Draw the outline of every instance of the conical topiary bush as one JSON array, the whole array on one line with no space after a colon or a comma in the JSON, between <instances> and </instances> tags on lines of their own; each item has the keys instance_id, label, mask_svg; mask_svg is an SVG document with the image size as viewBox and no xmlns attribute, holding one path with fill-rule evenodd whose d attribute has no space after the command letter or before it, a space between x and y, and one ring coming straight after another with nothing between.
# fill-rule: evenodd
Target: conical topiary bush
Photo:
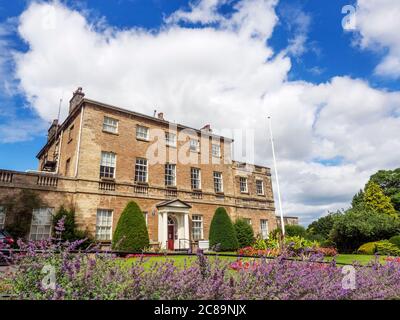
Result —
<instances>
[{"instance_id":1,"label":"conical topiary bush","mask_svg":"<svg viewBox=\"0 0 400 320\"><path fill-rule=\"evenodd\" d=\"M211 248L218 246L220 251L232 251L238 249L238 242L233 225L229 216L226 211L224 207L220 207L216 210L211 222L209 234L209 244Z\"/></svg>"},{"instance_id":2,"label":"conical topiary bush","mask_svg":"<svg viewBox=\"0 0 400 320\"><path fill-rule=\"evenodd\" d=\"M133 201L132 201L127 204L120 217L116 228L113 236L112 245L113 249L116 250L138 252L149 246L149 237L145 219L143 213L138 205Z\"/></svg>"}]
</instances>

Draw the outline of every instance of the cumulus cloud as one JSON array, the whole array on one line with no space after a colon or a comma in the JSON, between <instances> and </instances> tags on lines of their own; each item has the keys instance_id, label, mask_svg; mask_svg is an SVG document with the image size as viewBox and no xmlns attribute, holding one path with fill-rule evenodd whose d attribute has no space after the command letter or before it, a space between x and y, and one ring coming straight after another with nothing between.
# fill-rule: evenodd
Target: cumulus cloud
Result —
<instances>
[{"instance_id":1,"label":"cumulus cloud","mask_svg":"<svg viewBox=\"0 0 400 320\"><path fill-rule=\"evenodd\" d=\"M361 47L376 50L378 47L381 50L387 50L387 53L376 68L376 73L380 75L395 78L400 78L400 38L398 32L400 29L400 1L396 0L382 0L378 1L372 0L357 0L356 23L356 27L361 36L360 43Z\"/></svg>"},{"instance_id":2,"label":"cumulus cloud","mask_svg":"<svg viewBox=\"0 0 400 320\"><path fill-rule=\"evenodd\" d=\"M18 29L20 36L29 46L29 51L15 54L15 76L20 80L20 88L40 116L48 121L56 117L59 99L63 94L66 99L72 90L79 86L83 87L87 97L148 114L155 110L164 111L167 119L199 128L209 122L216 131L227 128L251 130L255 138L255 162L271 167L272 162L267 130L267 114L272 116L285 213L301 216L303 224L329 210L343 208L375 169L396 167L400 146L395 134L399 127L400 93L371 88L366 81L345 77L336 77L327 82L316 85L302 81L288 81L287 76L292 66L288 51L276 52L266 44L278 22L275 10L277 1L267 0L242 1L235 4L233 12L225 17L218 10L224 1L203 1L192 3L189 10L179 10L166 19L166 23L157 32L134 28L119 30L105 24L99 30L97 21L93 21L82 13L56 2L46 3L32 3L19 18ZM202 26L182 27L181 20ZM64 104L62 115L66 116L68 107ZM249 155L237 160L250 160ZM299 33L305 35L306 29Z\"/></svg>"}]
</instances>

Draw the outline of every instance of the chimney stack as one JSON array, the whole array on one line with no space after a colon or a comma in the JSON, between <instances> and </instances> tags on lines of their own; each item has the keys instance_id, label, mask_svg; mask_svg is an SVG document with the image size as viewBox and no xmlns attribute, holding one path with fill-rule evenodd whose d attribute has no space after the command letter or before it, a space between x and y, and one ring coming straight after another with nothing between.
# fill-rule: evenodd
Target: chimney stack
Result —
<instances>
[{"instance_id":1,"label":"chimney stack","mask_svg":"<svg viewBox=\"0 0 400 320\"><path fill-rule=\"evenodd\" d=\"M58 130L59 126L58 121L58 119L54 119L49 129L48 130L48 141L55 135Z\"/></svg>"},{"instance_id":2,"label":"chimney stack","mask_svg":"<svg viewBox=\"0 0 400 320\"><path fill-rule=\"evenodd\" d=\"M157 116L159 118L157 119L164 120L164 113L160 112L159 112Z\"/></svg>"},{"instance_id":3,"label":"chimney stack","mask_svg":"<svg viewBox=\"0 0 400 320\"><path fill-rule=\"evenodd\" d=\"M85 95L82 90L82 87L78 87L78 88L73 94L73 96L69 102L70 103L69 112L70 113L74 110L77 105L78 105Z\"/></svg>"}]
</instances>

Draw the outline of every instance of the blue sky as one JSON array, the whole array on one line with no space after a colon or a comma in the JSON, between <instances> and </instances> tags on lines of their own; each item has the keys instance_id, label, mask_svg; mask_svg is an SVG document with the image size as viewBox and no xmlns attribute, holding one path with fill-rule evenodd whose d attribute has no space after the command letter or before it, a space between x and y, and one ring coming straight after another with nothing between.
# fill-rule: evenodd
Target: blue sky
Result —
<instances>
[{"instance_id":1,"label":"blue sky","mask_svg":"<svg viewBox=\"0 0 400 320\"><path fill-rule=\"evenodd\" d=\"M59 98L64 98L63 111L76 85L83 85L90 97L124 106L133 104L140 112L151 113L154 105L164 104L165 111L178 122L197 127L209 114L206 104L219 109L215 117L216 128L227 118L222 115L238 96L256 115L259 110L270 110L276 118L276 132L284 182L283 191L289 213L304 215L305 222L334 209L344 207L354 191L362 187L369 175L377 169L396 167L395 155L387 155L388 146L384 143L398 128L400 78L396 56L400 46L398 37L394 33L390 13L400 10L398 1L384 0L378 9L370 0L349 1L281 0L217 1L150 0L30 1L0 1L0 82L0 168L19 170L36 169L35 155L45 143L48 124L57 112ZM122 83L138 89L128 92L117 86L107 95L108 85L94 81L88 74L97 72L89 66L83 75L79 72L87 67L79 64L100 56L109 57L106 52L117 58L125 49L127 58L132 54L132 69ZM219 45L206 38L218 35L230 48L228 61L217 76L212 69L204 71L199 67L202 63L219 66L225 62L215 55L213 46ZM31 26L40 24L45 5L56 10L57 34L51 34L46 41L44 32ZM92 52L81 56L62 38L75 31L78 39L93 40ZM264 135L263 124L254 125L256 116L245 120L238 110L226 127L256 127L256 137ZM351 4L357 9L355 30L347 31L342 28L342 7ZM202 81L208 76L218 79L234 92L228 97L218 87ZM271 166L269 151L256 151L255 161ZM70 53L75 59L76 70L65 70L61 61ZM231 83L221 73L232 68L241 76ZM332 191L332 186L343 180L343 175L350 176L353 183ZM255 138L256 149L265 149L265 140ZM308 191L313 180L317 195L312 196ZM146 60L149 71L136 67ZM188 73L195 85L186 87ZM75 13L84 20L81 24L70 13ZM253 28L257 36L246 34L248 28ZM174 95L170 91L178 86L183 89ZM243 88L252 81L257 89ZM375 130L381 139L368 135ZM180 62L193 54L185 66ZM104 75L111 75L113 70L104 70ZM332 192L330 197L317 192ZM377 25L366 24L367 19ZM156 97L149 96L156 89ZM205 89L203 95L195 95ZM132 49L137 44L139 50Z\"/></svg>"}]
</instances>

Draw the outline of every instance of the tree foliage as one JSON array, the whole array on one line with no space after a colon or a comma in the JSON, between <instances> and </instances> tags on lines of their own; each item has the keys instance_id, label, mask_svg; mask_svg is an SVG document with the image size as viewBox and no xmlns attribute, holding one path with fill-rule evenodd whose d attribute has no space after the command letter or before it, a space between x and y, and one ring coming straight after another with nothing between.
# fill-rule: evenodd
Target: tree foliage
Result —
<instances>
[{"instance_id":1,"label":"tree foliage","mask_svg":"<svg viewBox=\"0 0 400 320\"><path fill-rule=\"evenodd\" d=\"M243 219L237 219L234 224L236 235L239 244L239 248L250 246L254 243L254 234L252 226L245 220Z\"/></svg>"},{"instance_id":2,"label":"tree foliage","mask_svg":"<svg viewBox=\"0 0 400 320\"><path fill-rule=\"evenodd\" d=\"M390 197L384 195L383 191L379 185L372 181L369 181L365 188L364 197L364 201L366 208L375 211L379 213L387 214L393 216L398 216L391 202Z\"/></svg>"},{"instance_id":3,"label":"tree foliage","mask_svg":"<svg viewBox=\"0 0 400 320\"><path fill-rule=\"evenodd\" d=\"M307 232L305 228L303 226L299 225L286 225L285 228L285 232L286 236L291 236L291 237L296 236L303 237L301 238L306 238Z\"/></svg>"},{"instance_id":4,"label":"tree foliage","mask_svg":"<svg viewBox=\"0 0 400 320\"><path fill-rule=\"evenodd\" d=\"M307 231L309 237L316 238L320 237L323 239L327 239L329 236L330 232L332 229L335 221L338 217L342 215L342 211L339 211L335 212L331 212L327 214L329 215L324 216L313 222L308 226Z\"/></svg>"},{"instance_id":5,"label":"tree foliage","mask_svg":"<svg viewBox=\"0 0 400 320\"><path fill-rule=\"evenodd\" d=\"M114 234L112 242L112 246L114 250L129 251L138 252L144 249L149 246L149 237L145 219L143 213L138 205L133 201L132 201L127 204L120 217L116 228Z\"/></svg>"},{"instance_id":6,"label":"tree foliage","mask_svg":"<svg viewBox=\"0 0 400 320\"><path fill-rule=\"evenodd\" d=\"M385 195L391 198L391 201L396 211L400 213L400 168L393 170L380 170L376 173L370 177L370 181L372 181L379 185L383 191Z\"/></svg>"},{"instance_id":7,"label":"tree foliage","mask_svg":"<svg viewBox=\"0 0 400 320\"><path fill-rule=\"evenodd\" d=\"M224 207L220 207L216 209L215 213L211 222L209 234L209 241L210 247L214 247L218 245L221 251L230 251L237 250L239 246L234 227L230 218L226 211Z\"/></svg>"},{"instance_id":8,"label":"tree foliage","mask_svg":"<svg viewBox=\"0 0 400 320\"><path fill-rule=\"evenodd\" d=\"M387 239L399 233L400 229L400 221L394 217L374 211L366 207L350 208L342 215L337 218L330 233L330 239L335 242L340 252L352 252L365 243Z\"/></svg>"}]
</instances>

